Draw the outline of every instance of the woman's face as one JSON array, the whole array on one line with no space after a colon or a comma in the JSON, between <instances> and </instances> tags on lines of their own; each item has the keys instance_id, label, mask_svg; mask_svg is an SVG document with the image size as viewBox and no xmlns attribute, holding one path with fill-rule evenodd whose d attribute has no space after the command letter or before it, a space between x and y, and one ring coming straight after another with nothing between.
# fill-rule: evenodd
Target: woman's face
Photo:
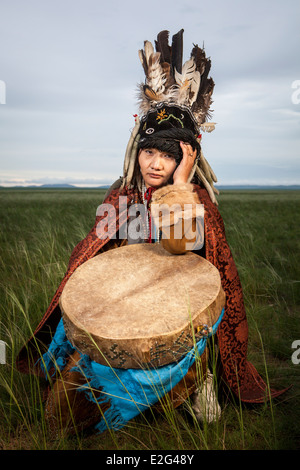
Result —
<instances>
[{"instance_id":1,"label":"woman's face","mask_svg":"<svg viewBox=\"0 0 300 470\"><path fill-rule=\"evenodd\" d=\"M167 184L172 176L176 168L176 162L174 157L164 152L162 152L156 149L151 148L149 149L144 149L140 150L138 159L142 176L143 176L144 181L147 188L150 187L158 188L163 186Z\"/></svg>"}]
</instances>

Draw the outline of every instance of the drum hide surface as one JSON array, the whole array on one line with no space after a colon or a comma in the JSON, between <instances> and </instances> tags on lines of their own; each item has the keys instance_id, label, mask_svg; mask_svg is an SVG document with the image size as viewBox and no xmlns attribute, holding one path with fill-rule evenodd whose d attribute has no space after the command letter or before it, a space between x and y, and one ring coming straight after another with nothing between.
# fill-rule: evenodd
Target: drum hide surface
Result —
<instances>
[{"instance_id":1,"label":"drum hide surface","mask_svg":"<svg viewBox=\"0 0 300 470\"><path fill-rule=\"evenodd\" d=\"M71 343L81 352L88 355L96 362L118 368L135 368L158 367L178 360L192 348L217 320L225 303L225 295L222 289L219 272L213 265L203 258L191 252L181 255L171 255L158 244L136 244L114 249L98 255L79 266L67 282L60 299L60 304L67 336Z\"/></svg>"}]
</instances>

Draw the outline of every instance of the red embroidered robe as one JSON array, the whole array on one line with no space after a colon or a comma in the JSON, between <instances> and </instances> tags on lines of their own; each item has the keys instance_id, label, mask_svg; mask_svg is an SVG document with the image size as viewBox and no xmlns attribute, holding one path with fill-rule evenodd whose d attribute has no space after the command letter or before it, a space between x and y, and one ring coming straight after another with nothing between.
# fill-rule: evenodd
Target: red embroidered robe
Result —
<instances>
[{"instance_id":1,"label":"red embroidered robe","mask_svg":"<svg viewBox=\"0 0 300 470\"><path fill-rule=\"evenodd\" d=\"M200 201L205 207L205 258L216 266L220 273L222 286L226 294L226 304L225 313L217 333L217 338L220 352L222 375L227 385L242 401L252 403L262 403L268 396L268 390L265 383L254 367L247 359L248 328L243 299L242 287L232 255L226 239L223 221L217 208L211 201L206 190L195 185L194 189L198 194ZM49 342L61 317L61 313L58 302L65 284L77 267L97 254L102 249L109 248L111 240L122 225L127 222L127 210L119 212L119 196L126 196L128 204L139 202L139 194L126 188L123 190L113 189L104 202L111 205L113 210L117 212L115 231L113 226L107 226L107 236L105 240L99 238L95 232L98 224L104 216L98 216L92 229L86 237L76 246L71 255L67 271L48 308L32 337L21 350L17 359L17 367L22 372L40 373L38 366L34 365ZM285 390L278 391L270 390L273 398L284 392Z\"/></svg>"}]
</instances>

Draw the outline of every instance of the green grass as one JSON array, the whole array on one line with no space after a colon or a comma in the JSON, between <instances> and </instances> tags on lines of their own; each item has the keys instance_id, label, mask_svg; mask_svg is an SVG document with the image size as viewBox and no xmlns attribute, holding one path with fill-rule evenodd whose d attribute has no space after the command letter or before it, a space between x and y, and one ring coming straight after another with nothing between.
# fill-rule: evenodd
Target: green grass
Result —
<instances>
[{"instance_id":1,"label":"green grass","mask_svg":"<svg viewBox=\"0 0 300 470\"><path fill-rule=\"evenodd\" d=\"M300 191L223 191L219 199L219 208L224 220L228 239L241 277L249 325L249 359L274 389L294 385L280 400L253 407L226 402L223 406L222 418L217 424L200 426L192 420L185 406L175 410L169 407L165 413L155 414L150 411L134 419L122 431L86 436L63 437L55 441L50 441L43 414L42 394L45 383L36 377L19 374L14 365L18 351L42 317L65 272L70 254L74 246L87 234L94 222L97 207L101 202L104 193L99 190L24 190L2 189L0 195L0 339L6 342L6 364L0 364L0 449L140 449L161 450L182 449L300 449L300 366L291 362L293 340L300 340L299 303L299 263Z\"/></svg>"}]
</instances>

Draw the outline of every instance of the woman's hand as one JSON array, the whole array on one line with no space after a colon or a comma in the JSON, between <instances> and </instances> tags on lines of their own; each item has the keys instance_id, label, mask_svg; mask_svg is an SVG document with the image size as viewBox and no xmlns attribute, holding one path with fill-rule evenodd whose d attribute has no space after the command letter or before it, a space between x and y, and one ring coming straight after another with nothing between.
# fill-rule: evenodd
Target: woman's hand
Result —
<instances>
[{"instance_id":1,"label":"woman's hand","mask_svg":"<svg viewBox=\"0 0 300 470\"><path fill-rule=\"evenodd\" d=\"M183 153L183 157L179 165L175 171L173 175L173 184L176 185L180 184L187 183L189 176L194 164L197 155L197 151L192 149L192 147L189 143L179 142Z\"/></svg>"}]
</instances>

